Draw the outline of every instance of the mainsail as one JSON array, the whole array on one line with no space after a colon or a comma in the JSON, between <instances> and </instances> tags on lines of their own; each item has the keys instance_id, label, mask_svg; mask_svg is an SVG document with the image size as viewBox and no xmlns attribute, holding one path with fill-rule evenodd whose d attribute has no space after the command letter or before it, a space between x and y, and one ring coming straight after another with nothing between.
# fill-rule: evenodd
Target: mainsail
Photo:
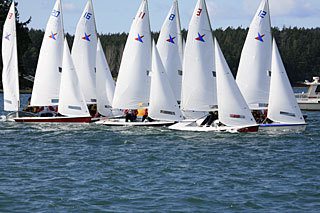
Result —
<instances>
[{"instance_id":1,"label":"mainsail","mask_svg":"<svg viewBox=\"0 0 320 213\"><path fill-rule=\"evenodd\" d=\"M31 101L31 106L46 106L57 105L59 101L59 92L61 77L62 66L63 48L64 35L62 10L61 5L61 1L57 0L53 9L47 25L42 44L40 51L36 72L33 89Z\"/></svg>"},{"instance_id":2,"label":"mainsail","mask_svg":"<svg viewBox=\"0 0 320 213\"><path fill-rule=\"evenodd\" d=\"M182 47L183 43L182 39L178 8L178 4L177 0L175 0L163 25L158 39L157 48L159 52L162 62L167 74L172 88L174 92L176 98L179 103L181 100L181 93L182 71L182 60L183 54Z\"/></svg>"},{"instance_id":3,"label":"mainsail","mask_svg":"<svg viewBox=\"0 0 320 213\"><path fill-rule=\"evenodd\" d=\"M4 100L4 111L18 111L20 103L19 92L18 64L17 50L16 27L15 4L13 0L8 14L3 28L2 45L2 50L3 68L2 77Z\"/></svg>"},{"instance_id":4,"label":"mainsail","mask_svg":"<svg viewBox=\"0 0 320 213\"><path fill-rule=\"evenodd\" d=\"M78 74L79 81L87 103L92 104L96 103L97 96L96 95L96 61L97 39L97 34L95 18L93 9L92 0L88 0L84 10L80 19L77 26L75 37L72 49L72 56L76 70Z\"/></svg>"},{"instance_id":5,"label":"mainsail","mask_svg":"<svg viewBox=\"0 0 320 213\"><path fill-rule=\"evenodd\" d=\"M262 1L252 21L242 52L236 81L246 101L251 109L266 108L268 104L271 70L270 72L272 43L271 36L271 27L270 14L268 0L262 0Z\"/></svg>"},{"instance_id":6,"label":"mainsail","mask_svg":"<svg viewBox=\"0 0 320 213\"><path fill-rule=\"evenodd\" d=\"M198 0L189 27L184 56L182 84L182 110L191 111L212 111L217 107L216 86L216 76L214 56L214 44L211 26L205 0Z\"/></svg>"},{"instance_id":7,"label":"mainsail","mask_svg":"<svg viewBox=\"0 0 320 213\"><path fill-rule=\"evenodd\" d=\"M116 85L113 103L113 108L120 109L136 109L142 107L147 107L149 102L150 84L150 79L149 74L151 70L151 36L149 16L148 5L147 0L143 0L132 24L131 28L123 54L122 60Z\"/></svg>"}]
</instances>

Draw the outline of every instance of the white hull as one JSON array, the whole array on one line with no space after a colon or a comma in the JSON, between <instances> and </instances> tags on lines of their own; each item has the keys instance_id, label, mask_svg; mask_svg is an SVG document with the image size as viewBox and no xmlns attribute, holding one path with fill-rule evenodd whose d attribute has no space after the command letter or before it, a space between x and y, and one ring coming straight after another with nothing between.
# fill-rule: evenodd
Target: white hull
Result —
<instances>
[{"instance_id":1,"label":"white hull","mask_svg":"<svg viewBox=\"0 0 320 213\"><path fill-rule=\"evenodd\" d=\"M316 99L318 100L308 101L299 101L298 99L298 104L301 110L312 111L320 111L320 99Z\"/></svg>"},{"instance_id":2,"label":"white hull","mask_svg":"<svg viewBox=\"0 0 320 213\"><path fill-rule=\"evenodd\" d=\"M169 126L175 123L176 122L168 121L157 121L147 122L149 121L142 122L136 121L138 122L126 122L125 119L121 118L119 119L112 119L102 120L95 122L97 124L109 126L135 126L146 127L165 126Z\"/></svg>"},{"instance_id":3,"label":"white hull","mask_svg":"<svg viewBox=\"0 0 320 213\"><path fill-rule=\"evenodd\" d=\"M273 131L293 132L301 132L305 131L307 124L281 124L277 123L279 124L261 124L259 130L260 131L264 132Z\"/></svg>"},{"instance_id":4,"label":"white hull","mask_svg":"<svg viewBox=\"0 0 320 213\"><path fill-rule=\"evenodd\" d=\"M199 126L196 121L192 121L188 120L190 121L183 121L173 125L168 128L172 130L184 131L203 132L228 132L232 133L243 132L257 132L259 127L259 125L243 126L237 126L233 127L227 126Z\"/></svg>"}]
</instances>

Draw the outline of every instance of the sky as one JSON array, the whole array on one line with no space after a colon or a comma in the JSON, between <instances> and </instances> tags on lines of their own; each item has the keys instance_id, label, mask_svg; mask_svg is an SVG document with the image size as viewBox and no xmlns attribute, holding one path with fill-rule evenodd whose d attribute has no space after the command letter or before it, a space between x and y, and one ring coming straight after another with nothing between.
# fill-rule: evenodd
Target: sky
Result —
<instances>
[{"instance_id":1,"label":"sky","mask_svg":"<svg viewBox=\"0 0 320 213\"><path fill-rule=\"evenodd\" d=\"M284 26L295 26L309 28L316 27L320 27L320 0L269 0L272 25L282 28ZM138 9L141 2L140 0L93 0L98 32L106 34L107 33L128 32L132 21ZM260 3L260 0L206 0L213 29L230 27L248 27ZM31 15L32 21L29 27L37 29L45 29L47 21L54 5L55 0L15 0L19 3L18 8L21 21L26 21ZM63 7L65 31L71 34L74 34L76 26L87 0L62 0ZM149 0L149 6L151 25L152 31L160 31L163 22L172 4L172 0ZM197 0L179 0L179 4L182 27L187 29L192 14Z\"/></svg>"}]
</instances>

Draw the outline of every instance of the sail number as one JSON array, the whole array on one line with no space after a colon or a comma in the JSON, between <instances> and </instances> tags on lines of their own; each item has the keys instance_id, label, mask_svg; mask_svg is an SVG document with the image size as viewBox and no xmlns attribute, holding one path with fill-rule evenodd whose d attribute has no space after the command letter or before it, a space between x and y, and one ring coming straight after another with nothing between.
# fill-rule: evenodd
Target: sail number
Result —
<instances>
[{"instance_id":1,"label":"sail number","mask_svg":"<svg viewBox=\"0 0 320 213\"><path fill-rule=\"evenodd\" d=\"M55 17L59 17L60 13L60 11L54 10L53 10L51 15Z\"/></svg>"},{"instance_id":2,"label":"sail number","mask_svg":"<svg viewBox=\"0 0 320 213\"><path fill-rule=\"evenodd\" d=\"M267 14L267 12L262 10L261 9L258 15L260 18L265 18L265 17Z\"/></svg>"},{"instance_id":3,"label":"sail number","mask_svg":"<svg viewBox=\"0 0 320 213\"><path fill-rule=\"evenodd\" d=\"M171 14L169 17L169 20L172 21L173 21L176 15L175 14Z\"/></svg>"},{"instance_id":4,"label":"sail number","mask_svg":"<svg viewBox=\"0 0 320 213\"><path fill-rule=\"evenodd\" d=\"M88 12L87 11L84 15L84 18L88 20L90 20L93 14L92 14Z\"/></svg>"},{"instance_id":5,"label":"sail number","mask_svg":"<svg viewBox=\"0 0 320 213\"><path fill-rule=\"evenodd\" d=\"M13 15L13 13L9 13L8 15L8 19L11 19Z\"/></svg>"},{"instance_id":6,"label":"sail number","mask_svg":"<svg viewBox=\"0 0 320 213\"><path fill-rule=\"evenodd\" d=\"M138 17L142 19L144 18L146 13L144 12L140 12L139 16Z\"/></svg>"},{"instance_id":7,"label":"sail number","mask_svg":"<svg viewBox=\"0 0 320 213\"><path fill-rule=\"evenodd\" d=\"M202 9L200 7L197 11L196 15L199 16L201 15L202 11Z\"/></svg>"}]
</instances>

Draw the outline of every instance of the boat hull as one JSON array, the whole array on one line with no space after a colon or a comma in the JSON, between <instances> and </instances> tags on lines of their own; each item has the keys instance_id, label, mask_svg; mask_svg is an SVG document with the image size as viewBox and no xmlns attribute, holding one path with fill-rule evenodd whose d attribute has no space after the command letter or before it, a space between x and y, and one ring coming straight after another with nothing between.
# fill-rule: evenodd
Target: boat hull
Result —
<instances>
[{"instance_id":1,"label":"boat hull","mask_svg":"<svg viewBox=\"0 0 320 213\"><path fill-rule=\"evenodd\" d=\"M109 119L105 120L101 120L95 123L98 124L108 126L133 126L150 127L158 127L169 126L175 123L176 122L168 121L161 121L143 122L125 122L125 119Z\"/></svg>"},{"instance_id":2,"label":"boat hull","mask_svg":"<svg viewBox=\"0 0 320 213\"><path fill-rule=\"evenodd\" d=\"M320 100L316 102L298 102L298 104L301 110L310 111L320 111Z\"/></svg>"},{"instance_id":3,"label":"boat hull","mask_svg":"<svg viewBox=\"0 0 320 213\"><path fill-rule=\"evenodd\" d=\"M180 122L169 127L169 129L173 130L184 131L203 132L222 132L241 133L258 132L259 128L259 125L243 126L237 126L233 127L227 126L201 126L197 125L197 122L193 121L190 121L186 122Z\"/></svg>"},{"instance_id":4,"label":"boat hull","mask_svg":"<svg viewBox=\"0 0 320 213\"><path fill-rule=\"evenodd\" d=\"M20 117L18 118L14 118L14 121L20 123L90 123L92 118L90 117Z\"/></svg>"},{"instance_id":5,"label":"boat hull","mask_svg":"<svg viewBox=\"0 0 320 213\"><path fill-rule=\"evenodd\" d=\"M306 128L307 124L260 124L260 131L274 131L295 132L302 132L306 130Z\"/></svg>"}]
</instances>

